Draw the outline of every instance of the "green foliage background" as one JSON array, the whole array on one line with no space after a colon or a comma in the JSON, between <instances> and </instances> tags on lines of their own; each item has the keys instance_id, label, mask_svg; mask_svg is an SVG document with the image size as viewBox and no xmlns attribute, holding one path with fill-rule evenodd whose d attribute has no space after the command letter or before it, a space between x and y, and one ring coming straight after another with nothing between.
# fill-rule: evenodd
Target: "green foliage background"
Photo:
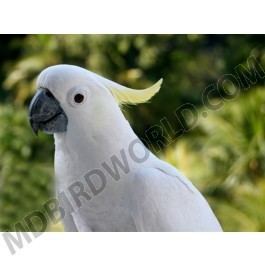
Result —
<instances>
[{"instance_id":1,"label":"green foliage background","mask_svg":"<svg viewBox=\"0 0 265 265\"><path fill-rule=\"evenodd\" d=\"M173 114L175 109L183 103L193 103L200 113L197 126L169 143L164 141L163 150L157 154L182 170L206 196L222 224L225 231L265 231L265 126L264 122L265 102L264 79L258 76L247 90L247 84L241 85L239 97L226 101L220 109L211 111L202 105L201 96L206 87L220 79L223 74L233 74L236 66L240 64L247 66L247 58L253 56L261 66L265 67L265 37L260 35L9 35L1 36L0 45L0 208L0 230L13 230L13 225L30 212L42 209L42 204L53 196L53 138L43 134L37 138L32 133L27 120L27 107L35 89L36 76L47 66L62 63L79 65L128 86L141 89L146 87L163 77L164 81L161 91L149 104L126 108L125 112L133 127L140 137L144 138L146 129L160 122L161 118L166 117L174 129L178 129L179 124ZM217 101L221 94L215 93L214 97ZM207 116L203 115L207 110Z\"/></svg>"}]
</instances>

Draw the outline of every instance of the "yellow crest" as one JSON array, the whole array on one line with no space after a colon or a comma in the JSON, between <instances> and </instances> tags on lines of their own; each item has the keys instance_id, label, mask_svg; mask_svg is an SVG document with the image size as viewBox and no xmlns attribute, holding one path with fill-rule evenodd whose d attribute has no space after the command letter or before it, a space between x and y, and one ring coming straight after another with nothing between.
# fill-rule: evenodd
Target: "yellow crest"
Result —
<instances>
[{"instance_id":1,"label":"yellow crest","mask_svg":"<svg viewBox=\"0 0 265 265\"><path fill-rule=\"evenodd\" d=\"M148 88L140 90L129 88L112 81L105 78L100 79L104 84L111 92L115 99L118 103L119 105L126 104L137 104L146 102L154 96L160 89L163 80L162 78L152 86Z\"/></svg>"}]
</instances>

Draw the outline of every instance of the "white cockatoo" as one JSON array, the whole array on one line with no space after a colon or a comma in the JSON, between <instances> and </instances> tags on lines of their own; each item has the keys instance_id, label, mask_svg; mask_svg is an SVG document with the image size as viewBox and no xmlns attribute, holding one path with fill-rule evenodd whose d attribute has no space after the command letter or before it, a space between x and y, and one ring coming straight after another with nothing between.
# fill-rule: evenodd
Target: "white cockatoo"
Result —
<instances>
[{"instance_id":1,"label":"white cockatoo","mask_svg":"<svg viewBox=\"0 0 265 265\"><path fill-rule=\"evenodd\" d=\"M32 100L29 113L31 126L36 133L40 129L47 133L54 134L55 146L55 164L56 190L60 206L63 211L63 222L66 231L222 231L220 225L205 199L186 177L171 165L159 159L144 146L134 132L120 109L121 104L136 104L146 102L159 91L162 79L148 89L136 90L125 87L80 67L68 65L56 65L43 70L37 80L37 92Z\"/></svg>"}]
</instances>

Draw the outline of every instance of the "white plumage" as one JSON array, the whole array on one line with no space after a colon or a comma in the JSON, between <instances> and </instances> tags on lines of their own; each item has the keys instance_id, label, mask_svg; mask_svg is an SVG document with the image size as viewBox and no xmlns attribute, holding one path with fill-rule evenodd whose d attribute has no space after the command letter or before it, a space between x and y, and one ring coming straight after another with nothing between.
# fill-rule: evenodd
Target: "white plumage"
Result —
<instances>
[{"instance_id":1,"label":"white plumage","mask_svg":"<svg viewBox=\"0 0 265 265\"><path fill-rule=\"evenodd\" d=\"M66 213L63 222L67 231L221 231L221 227L205 199L193 185L174 167L159 159L141 144L119 108L119 104L135 104L147 101L159 90L162 80L152 87L145 90L135 90L127 88L84 69L75 66L65 65L59 65L48 68L41 73L38 79L37 86L48 89L59 102L68 119L68 123L66 132L54 134L55 142L55 164L56 188L60 203ZM94 196L84 177L89 172L96 169L106 177L106 182L101 192ZM81 207L69 192L69 187L77 182L83 184L84 192L91 197L79 196ZM90 178L96 187L102 185L102 181L96 173ZM74 102L73 97L77 94L84 95L84 101L80 104ZM140 160L146 155L145 161L136 161L137 156Z\"/></svg>"}]
</instances>

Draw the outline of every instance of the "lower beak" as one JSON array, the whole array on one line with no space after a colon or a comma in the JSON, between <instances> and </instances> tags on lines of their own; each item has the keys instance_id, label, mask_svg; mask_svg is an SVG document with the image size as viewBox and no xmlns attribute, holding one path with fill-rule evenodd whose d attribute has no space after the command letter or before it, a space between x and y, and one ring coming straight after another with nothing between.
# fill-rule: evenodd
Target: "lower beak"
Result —
<instances>
[{"instance_id":1,"label":"lower beak","mask_svg":"<svg viewBox=\"0 0 265 265\"><path fill-rule=\"evenodd\" d=\"M29 120L33 131L37 134L39 130L43 130L45 132L49 134L65 132L67 128L68 119L65 113L61 107L57 99L46 89L40 89L33 98L30 104L29 109Z\"/></svg>"}]
</instances>

